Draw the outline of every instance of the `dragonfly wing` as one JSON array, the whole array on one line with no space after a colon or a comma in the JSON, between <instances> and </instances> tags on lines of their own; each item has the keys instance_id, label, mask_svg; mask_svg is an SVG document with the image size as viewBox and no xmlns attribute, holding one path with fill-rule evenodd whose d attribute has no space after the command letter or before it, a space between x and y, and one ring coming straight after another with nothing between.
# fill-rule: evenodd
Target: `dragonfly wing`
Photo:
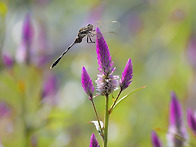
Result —
<instances>
[{"instance_id":1,"label":"dragonfly wing","mask_svg":"<svg viewBox=\"0 0 196 147\"><path fill-rule=\"evenodd\" d=\"M112 36L118 36L118 30L120 27L120 23L117 21L107 21L109 22L97 21L99 22L95 23L94 28L98 27L101 31L104 36L105 37L112 38ZM98 37L100 37L99 35Z\"/></svg>"}]
</instances>

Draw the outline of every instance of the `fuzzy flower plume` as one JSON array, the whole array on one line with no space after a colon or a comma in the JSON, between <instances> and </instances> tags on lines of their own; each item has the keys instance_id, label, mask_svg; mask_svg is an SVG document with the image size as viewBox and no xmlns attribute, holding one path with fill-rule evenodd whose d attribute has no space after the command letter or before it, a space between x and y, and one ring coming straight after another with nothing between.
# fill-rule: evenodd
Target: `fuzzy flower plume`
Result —
<instances>
[{"instance_id":1,"label":"fuzzy flower plume","mask_svg":"<svg viewBox=\"0 0 196 147\"><path fill-rule=\"evenodd\" d=\"M184 125L183 122L183 118L181 106L177 98L175 93L173 92L172 91L171 96L170 111L169 122L170 124L167 139L168 137L168 142L169 146L171 146L182 147L184 144L183 139L180 138L187 138L186 130ZM177 136L179 137L176 137Z\"/></svg>"},{"instance_id":2,"label":"fuzzy flower plume","mask_svg":"<svg viewBox=\"0 0 196 147\"><path fill-rule=\"evenodd\" d=\"M83 66L81 79L82 87L83 87L85 92L86 92L88 96L90 96L89 100L90 99L94 96L93 95L94 89L92 81L85 68Z\"/></svg>"},{"instance_id":3,"label":"fuzzy flower plume","mask_svg":"<svg viewBox=\"0 0 196 147\"><path fill-rule=\"evenodd\" d=\"M95 81L97 84L97 89L96 89L98 94L101 95L107 95L111 93L115 90L116 90L119 84L118 80L119 78L119 76L115 75L109 75L107 79L103 74L99 74L97 80Z\"/></svg>"},{"instance_id":4,"label":"fuzzy flower plume","mask_svg":"<svg viewBox=\"0 0 196 147\"><path fill-rule=\"evenodd\" d=\"M122 79L121 77L120 84L121 90L123 90L127 88L131 83L132 81L133 71L131 59L130 58L127 62L127 63L124 70L122 74Z\"/></svg>"},{"instance_id":5,"label":"fuzzy flower plume","mask_svg":"<svg viewBox=\"0 0 196 147\"><path fill-rule=\"evenodd\" d=\"M99 67L99 71L103 73L106 77L107 76L113 72L114 70L113 66L113 62L112 62L108 46L107 45L106 41L105 41L103 36L100 30L97 27L96 32L96 48L98 63Z\"/></svg>"},{"instance_id":6,"label":"fuzzy flower plume","mask_svg":"<svg viewBox=\"0 0 196 147\"><path fill-rule=\"evenodd\" d=\"M99 68L100 74L98 74L98 77L96 81L97 85L97 89L96 89L98 94L101 95L108 95L114 91L115 90L116 90L119 84L118 79L120 78L117 76L112 75L113 71L114 73L115 68L113 67L113 63L111 59L110 52L105 40L99 29L97 27L96 32L96 40L97 46L96 50L97 52L97 56Z\"/></svg>"},{"instance_id":7,"label":"fuzzy flower plume","mask_svg":"<svg viewBox=\"0 0 196 147\"><path fill-rule=\"evenodd\" d=\"M196 115L193 114L192 110L188 110L187 113L188 126L189 126L195 136L196 136Z\"/></svg>"},{"instance_id":8,"label":"fuzzy flower plume","mask_svg":"<svg viewBox=\"0 0 196 147\"><path fill-rule=\"evenodd\" d=\"M151 136L152 146L155 147L162 147L161 143L155 131L152 131Z\"/></svg>"},{"instance_id":9,"label":"fuzzy flower plume","mask_svg":"<svg viewBox=\"0 0 196 147\"><path fill-rule=\"evenodd\" d=\"M92 134L89 147L100 147L98 144L98 142L94 134Z\"/></svg>"}]
</instances>

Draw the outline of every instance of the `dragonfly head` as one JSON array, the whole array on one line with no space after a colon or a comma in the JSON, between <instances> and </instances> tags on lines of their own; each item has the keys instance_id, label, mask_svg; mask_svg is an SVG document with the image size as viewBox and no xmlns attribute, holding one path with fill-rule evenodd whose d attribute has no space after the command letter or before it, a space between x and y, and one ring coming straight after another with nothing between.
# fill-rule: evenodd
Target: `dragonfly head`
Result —
<instances>
[{"instance_id":1,"label":"dragonfly head","mask_svg":"<svg viewBox=\"0 0 196 147\"><path fill-rule=\"evenodd\" d=\"M93 25L92 24L88 24L88 26L87 24L88 30L92 31L93 29Z\"/></svg>"}]
</instances>

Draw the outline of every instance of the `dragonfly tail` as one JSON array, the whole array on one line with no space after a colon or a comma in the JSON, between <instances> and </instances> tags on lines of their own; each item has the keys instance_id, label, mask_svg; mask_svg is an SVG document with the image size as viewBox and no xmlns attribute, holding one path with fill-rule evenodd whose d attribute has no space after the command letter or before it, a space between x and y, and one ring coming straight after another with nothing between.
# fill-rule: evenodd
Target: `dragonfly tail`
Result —
<instances>
[{"instance_id":1,"label":"dragonfly tail","mask_svg":"<svg viewBox=\"0 0 196 147\"><path fill-rule=\"evenodd\" d=\"M67 52L75 43L74 41L62 54L58 57L50 67L50 69L51 69L58 64L58 63L61 59Z\"/></svg>"}]
</instances>

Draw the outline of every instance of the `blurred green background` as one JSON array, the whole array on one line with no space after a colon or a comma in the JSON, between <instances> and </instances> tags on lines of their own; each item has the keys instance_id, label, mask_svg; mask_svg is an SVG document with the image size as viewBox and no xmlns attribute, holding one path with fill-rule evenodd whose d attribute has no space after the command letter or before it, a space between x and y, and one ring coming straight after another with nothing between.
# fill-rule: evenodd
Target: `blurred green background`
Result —
<instances>
[{"instance_id":1,"label":"blurred green background","mask_svg":"<svg viewBox=\"0 0 196 147\"><path fill-rule=\"evenodd\" d=\"M89 23L99 24L101 22L100 28L104 35L110 50L114 64L116 68L115 75L121 75L128 58L132 59L134 72L133 81L130 87L123 92L123 96L138 87L146 86L146 88L135 93L127 98L112 114L110 118L109 133L109 147L151 147L151 141L150 136L152 130L159 128L162 130L157 133L166 147L166 137L168 125L168 114L170 98L170 92L175 91L185 111L188 107L194 109L196 94L194 90L196 86L196 65L194 58L196 54L189 53L189 49L196 48L195 30L196 18L195 0L120 0L107 0L103 1L97 0L23 0L5 0L0 2L0 49L1 53L0 72L0 139L3 146L7 147L11 147L15 146L20 147L24 146L41 147L74 147L89 146L90 136L94 133L102 147L101 139L93 125L88 122L96 119L90 102L81 85L81 71L83 66L85 66L95 85L96 76L98 72L97 67L96 44L87 44L85 39L81 44L76 44L53 70L48 69L52 63L61 53L61 52L73 42L79 29ZM30 14L33 30L30 63L20 62L16 56L18 50L21 45L22 26L27 13ZM104 120L104 97L98 96L95 101L101 120ZM3 55L8 54L14 64L8 67L3 62ZM104 25L111 27L111 30L115 32L110 34ZM113 19L117 21L117 25L112 23ZM46 93L44 89L50 89ZM114 91L114 96L118 93Z\"/></svg>"}]
</instances>

